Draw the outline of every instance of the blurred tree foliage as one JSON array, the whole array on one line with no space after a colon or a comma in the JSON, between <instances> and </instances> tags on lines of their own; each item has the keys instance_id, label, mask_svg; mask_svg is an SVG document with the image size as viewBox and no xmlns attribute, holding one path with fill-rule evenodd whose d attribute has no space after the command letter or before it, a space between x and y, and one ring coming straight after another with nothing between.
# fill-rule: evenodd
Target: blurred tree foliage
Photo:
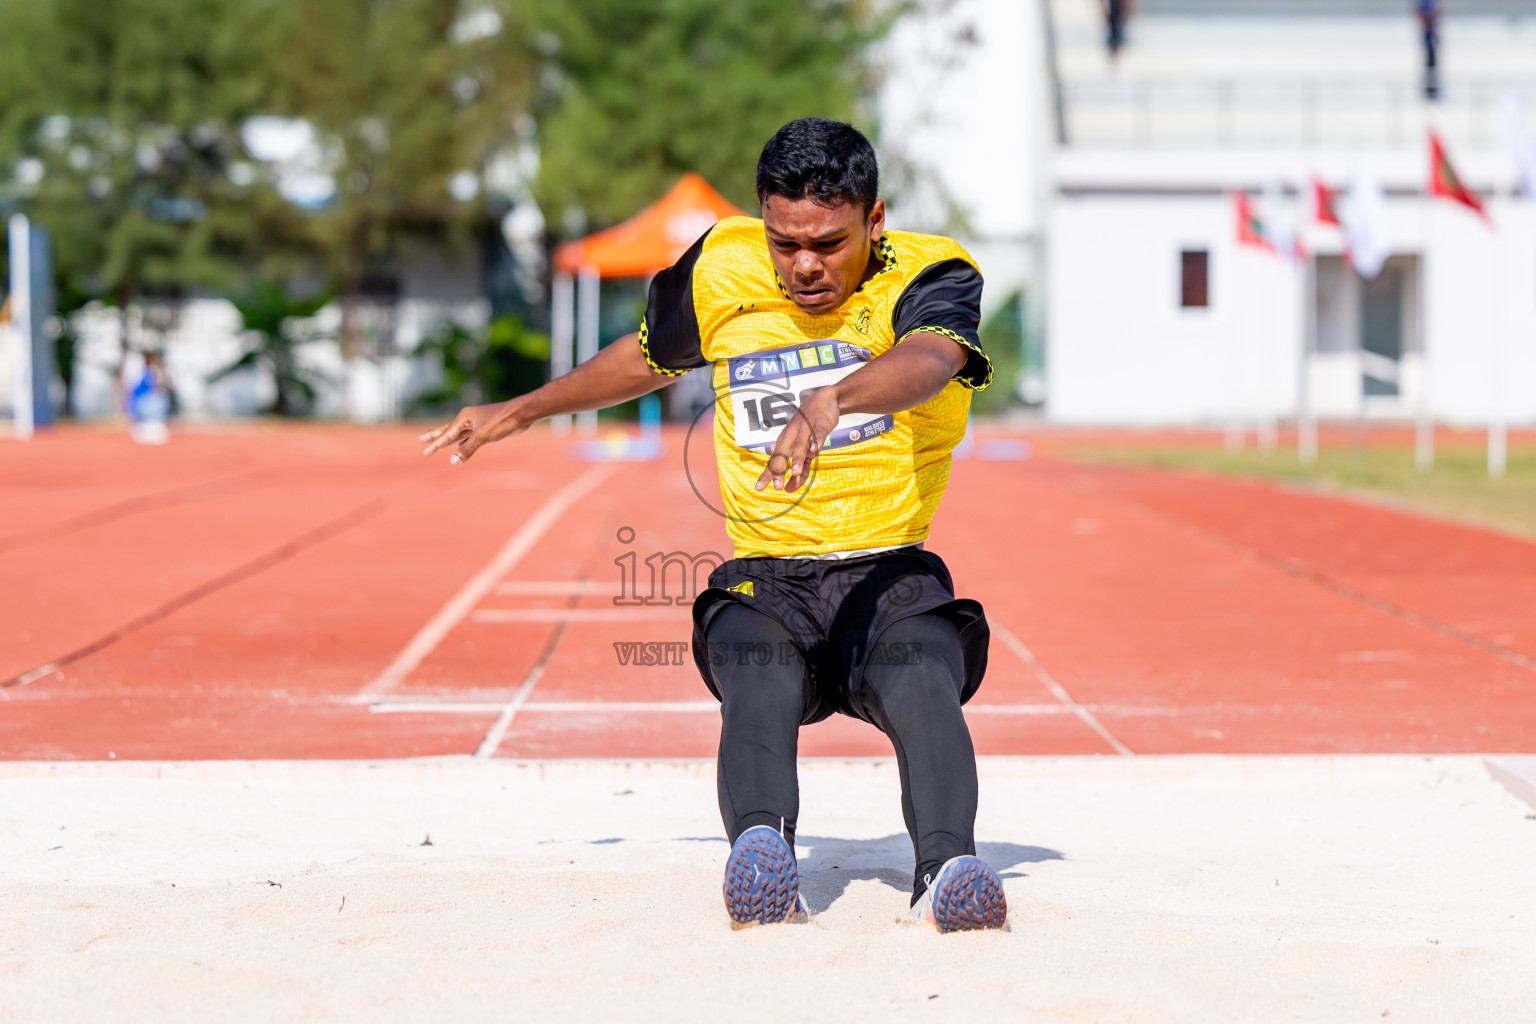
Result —
<instances>
[{"instance_id":1,"label":"blurred tree foliage","mask_svg":"<svg viewBox=\"0 0 1536 1024\"><path fill-rule=\"evenodd\" d=\"M234 184L228 171L240 158L236 124L256 109L263 62L242 38L249 5L241 0L9 0L0 2L0 167L0 206L19 207L52 231L61 294L103 296L121 305L148 287L228 287L237 279L229 260L254 246L265 216L287 213L272 195Z\"/></svg>"},{"instance_id":2,"label":"blurred tree foliage","mask_svg":"<svg viewBox=\"0 0 1536 1024\"><path fill-rule=\"evenodd\" d=\"M972 394L972 415L992 415L1021 404L1017 389L1019 378L1025 366L1025 297L1021 291L1013 291L981 324L979 332L981 342L993 365L993 383L986 389Z\"/></svg>"},{"instance_id":3,"label":"blurred tree foliage","mask_svg":"<svg viewBox=\"0 0 1536 1024\"><path fill-rule=\"evenodd\" d=\"M569 224L568 213L579 210L593 226L623 220L660 196L684 171L696 170L742 208L755 211L754 170L763 143L786 121L808 115L867 122L861 100L873 91L874 71L866 50L909 5L852 0L540 0L538 45L546 59L544 104L539 117L539 200L552 224Z\"/></svg>"},{"instance_id":4,"label":"blurred tree foliage","mask_svg":"<svg viewBox=\"0 0 1536 1024\"><path fill-rule=\"evenodd\" d=\"M297 347L324 337L316 328L312 318L335 296L328 293L303 298L295 296L280 284L262 281L246 292L231 298L242 319L242 340L246 349L236 360L210 376L209 381L214 382L240 370L259 366L267 369L275 386L274 402L269 411L278 416L305 415L314 403L320 384L330 383L328 376L298 359Z\"/></svg>"},{"instance_id":5,"label":"blurred tree foliage","mask_svg":"<svg viewBox=\"0 0 1536 1024\"><path fill-rule=\"evenodd\" d=\"M443 377L439 386L418 396L414 403L415 411L449 411L451 405L502 401L533 389L543 382L550 353L549 336L528 329L516 316L505 316L492 321L485 329L470 330L455 322L446 323L423 347L441 353Z\"/></svg>"},{"instance_id":6,"label":"blurred tree foliage","mask_svg":"<svg viewBox=\"0 0 1536 1024\"><path fill-rule=\"evenodd\" d=\"M753 171L762 142L784 121L809 114L867 121L861 102L874 88L868 49L912 0L249 0L0 0L0 216L21 209L53 232L59 293L74 310L98 299L123 309L122 338L128 344L128 306L147 294L213 292L251 299L255 282L329 282L342 300L342 350L356 353L357 302L368 275L397 267L410 241L476 247L512 204L537 199L551 237L624 219L664 192L684 170L697 170L744 208L754 208ZM298 197L281 159L254 151L252 125L301 128L311 188ZM489 395L521 378L484 353L473 361ZM480 341L485 353L521 351L492 332ZM61 361L72 359L74 334L59 344Z\"/></svg>"},{"instance_id":7,"label":"blurred tree foliage","mask_svg":"<svg viewBox=\"0 0 1536 1024\"><path fill-rule=\"evenodd\" d=\"M483 171L493 156L516 140L536 69L510 3L468 4L455 0L39 0L0 0L0 169L0 206L24 209L54 233L58 272L79 290L125 302L151 285L236 290L244 278L319 268L353 298L365 273L390 256L406 234L468 241L472 225L483 220ZM281 196L278 173L250 154L240 129L256 116L304 119L316 132L319 165L335 186L306 210Z\"/></svg>"},{"instance_id":8,"label":"blurred tree foliage","mask_svg":"<svg viewBox=\"0 0 1536 1024\"><path fill-rule=\"evenodd\" d=\"M339 281L343 300L341 339L346 354L355 352L354 307L364 275L398 253L399 242L412 236L472 244L471 226L484 220L485 169L502 151L516 146L532 127L526 116L537 69L524 43L529 31L521 19L522 4L439 0L266 0L267 11L259 34L269 58L264 99L267 113L308 120L323 140L325 167L336 185L332 196L318 204L309 222L325 266Z\"/></svg>"}]
</instances>

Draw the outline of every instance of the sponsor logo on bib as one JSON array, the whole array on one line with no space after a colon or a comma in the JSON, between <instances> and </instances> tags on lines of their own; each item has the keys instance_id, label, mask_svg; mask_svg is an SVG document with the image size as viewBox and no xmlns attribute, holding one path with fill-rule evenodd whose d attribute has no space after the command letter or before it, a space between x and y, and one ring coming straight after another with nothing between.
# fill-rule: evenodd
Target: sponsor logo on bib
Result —
<instances>
[{"instance_id":1,"label":"sponsor logo on bib","mask_svg":"<svg viewBox=\"0 0 1536 1024\"><path fill-rule=\"evenodd\" d=\"M787 346L728 359L728 375L734 423L734 441L741 449L770 452L782 429L795 417L801 404L813 391L836 383L873 358L865 347L827 340L807 345ZM831 450L868 440L894 427L894 415L853 414L839 418L823 450Z\"/></svg>"}]
</instances>

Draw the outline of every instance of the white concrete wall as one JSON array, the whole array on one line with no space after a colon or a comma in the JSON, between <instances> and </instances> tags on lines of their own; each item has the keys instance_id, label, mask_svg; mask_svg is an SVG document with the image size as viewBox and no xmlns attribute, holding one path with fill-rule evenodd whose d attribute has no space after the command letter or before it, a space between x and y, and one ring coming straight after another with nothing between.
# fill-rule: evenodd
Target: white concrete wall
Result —
<instances>
[{"instance_id":1,"label":"white concrete wall","mask_svg":"<svg viewBox=\"0 0 1536 1024\"><path fill-rule=\"evenodd\" d=\"M1047 366L1050 418L1065 422L1165 423L1288 417L1296 414L1304 303L1301 271L1289 262L1236 244L1232 203L1226 195L1199 197L1094 194L1058 196L1052 214ZM1406 314L1400 398L1359 396L1360 352L1325 351L1315 356L1309 379L1314 407L1323 416L1411 417L1427 378L1430 408L1436 418L1468 425L1485 424L1496 402L1514 422L1536 422L1536 202L1509 199L1491 204L1492 231L1471 213L1446 201L1404 196L1387 201L1388 236L1395 252L1417 254L1427 245L1427 368L1416 352L1417 325L1413 309ZM1179 308L1179 253L1182 248L1206 248L1211 252L1210 308ZM1313 252L1339 252L1342 240L1333 229L1315 228L1306 234Z\"/></svg>"},{"instance_id":2,"label":"white concrete wall","mask_svg":"<svg viewBox=\"0 0 1536 1024\"><path fill-rule=\"evenodd\" d=\"M1236 246L1234 209L1226 190L1288 185L1291 193L1279 201L1284 218L1307 220L1299 192L1315 172L1331 184L1346 184L1355 167L1368 166L1387 189L1384 235L1392 252L1427 257L1427 362L1419 360L1416 301L1405 312L1400 398L1359 397L1359 352L1319 352L1310 374L1313 407L1322 417L1410 418L1424 386L1435 418L1466 425L1486 424L1496 404L1513 422L1536 422L1536 201L1504 197L1487 204L1493 229L1459 204L1413 194L1425 181L1424 155L1416 149L1305 154L1260 150L1077 150L1057 154L1057 192L1049 221L1048 416L1056 421L1149 424L1295 415L1304 327L1302 278L1284 259ZM1178 308L1178 252L1185 247L1210 249L1210 308L1203 311ZM1468 149L1457 162L1468 184L1510 195L1514 169L1497 151ZM1310 253L1340 253L1343 239L1333 227L1309 226L1302 234ZM1359 318L1354 308L1340 312L1346 324Z\"/></svg>"},{"instance_id":3,"label":"white concrete wall","mask_svg":"<svg viewBox=\"0 0 1536 1024\"><path fill-rule=\"evenodd\" d=\"M1313 407L1324 416L1408 417L1425 401L1435 417L1468 426L1486 423L1496 410L1518 422L1536 422L1536 201L1503 199L1489 204L1495 230L1447 200L1425 199L1428 128L1437 128L1466 184L1508 197L1516 171L1501 143L1502 96L1523 96L1526 129L1536 135L1536 5L1514 17L1446 10L1442 25L1442 100L1430 106L1419 102L1420 46L1411 3L1355 14L1269 7L1268 15L1241 11L1233 4L1194 14L1175 5L1144 4L1130 22L1128 45L1116 61L1105 52L1103 9L1097 0L1043 0L1051 16L1068 129L1066 142L1049 154L1048 416L1067 422L1165 423L1296 415L1306 317L1302 291L1283 261L1236 247L1230 189L1289 191L1282 205L1298 220L1313 175L1338 188L1365 168L1387 189L1386 230L1392 253L1427 256L1423 279L1426 353L1417 353L1419 301L1406 311L1398 397L1361 396L1360 375L1368 356L1353 348L1360 314L1351 294L1335 296L1351 345L1316 354L1307 373ZM1212 253L1211 307L1203 312L1178 309L1177 254L1186 243L1205 243ZM1312 227L1304 235L1312 252L1339 253L1343 243L1336 229Z\"/></svg>"},{"instance_id":4,"label":"white concrete wall","mask_svg":"<svg viewBox=\"0 0 1536 1024\"><path fill-rule=\"evenodd\" d=\"M899 186L889 209L892 228L952 234L973 253L987 279L982 308L984 317L1015 290L1035 287L1039 274L1037 253L1048 200L1047 161L1053 139L1041 0L957 0L923 6L897 24L878 56L887 73L877 96L880 132L877 141L888 186ZM915 180L893 182L897 161L918 172Z\"/></svg>"},{"instance_id":5,"label":"white concrete wall","mask_svg":"<svg viewBox=\"0 0 1536 1024\"><path fill-rule=\"evenodd\" d=\"M1490 216L1497 228L1491 231L1474 216L1442 200L1432 204L1426 226L1432 248L1428 271L1429 388L1431 405L1439 418L1469 424L1485 423L1496 401L1515 422L1536 423L1536 201L1507 201L1490 204Z\"/></svg>"},{"instance_id":6,"label":"white concrete wall","mask_svg":"<svg viewBox=\"0 0 1536 1024\"><path fill-rule=\"evenodd\" d=\"M1298 267L1250 249L1239 251L1233 239L1231 205L1225 198L1064 197L1057 200L1052 216L1046 363L1049 417L1064 422L1166 423L1280 415L1294 405L1301 344L1301 275ZM1205 308L1180 308L1180 251L1187 248L1210 251L1210 305Z\"/></svg>"}]
</instances>

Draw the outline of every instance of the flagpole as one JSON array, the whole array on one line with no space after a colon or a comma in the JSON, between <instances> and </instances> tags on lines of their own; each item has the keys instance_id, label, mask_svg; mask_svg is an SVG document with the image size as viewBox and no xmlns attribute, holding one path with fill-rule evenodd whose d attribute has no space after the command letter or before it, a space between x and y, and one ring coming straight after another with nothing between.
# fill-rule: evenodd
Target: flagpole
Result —
<instances>
[{"instance_id":1,"label":"flagpole","mask_svg":"<svg viewBox=\"0 0 1536 1024\"><path fill-rule=\"evenodd\" d=\"M1242 355L1246 342L1249 318L1247 314L1243 246L1240 242L1236 248L1235 274L1236 308L1236 328L1229 352L1229 392L1227 418L1224 434L1224 448L1230 455L1240 452L1244 445L1245 433L1241 423L1241 397L1243 377Z\"/></svg>"},{"instance_id":2,"label":"flagpole","mask_svg":"<svg viewBox=\"0 0 1536 1024\"><path fill-rule=\"evenodd\" d=\"M1318 441L1316 419L1312 409L1310 382L1310 367L1316 344L1316 326L1315 307L1316 271L1315 256L1309 251L1302 268L1303 280L1302 340L1298 392L1297 442L1299 461L1306 466L1316 462Z\"/></svg>"},{"instance_id":3,"label":"flagpole","mask_svg":"<svg viewBox=\"0 0 1536 1024\"><path fill-rule=\"evenodd\" d=\"M1224 450L1230 455L1241 449L1242 439L1236 428L1237 386L1239 378L1239 361L1238 354L1245 331L1244 298L1244 265L1246 204L1238 191L1230 196L1235 205L1237 229L1231 262L1232 284L1231 326L1230 337L1225 348L1227 381L1227 393L1222 405Z\"/></svg>"},{"instance_id":4,"label":"flagpole","mask_svg":"<svg viewBox=\"0 0 1536 1024\"><path fill-rule=\"evenodd\" d=\"M1426 236L1420 260L1419 315L1419 337L1420 377L1415 429L1415 467L1420 472L1429 472L1434 466L1434 426L1429 403L1429 383L1430 377L1428 312L1430 305L1428 300L1430 251L1434 246L1431 238ZM1426 208L1425 215L1427 223L1432 225L1434 220L1433 212ZM1427 196L1424 201L1427 208L1429 204Z\"/></svg>"},{"instance_id":5,"label":"flagpole","mask_svg":"<svg viewBox=\"0 0 1536 1024\"><path fill-rule=\"evenodd\" d=\"M1430 364L1429 357L1429 323L1430 253L1434 247L1434 216L1431 196L1427 187L1421 197L1422 239L1419 270L1418 307L1418 339L1420 370L1419 390L1415 426L1415 468L1420 473L1431 471L1434 463L1434 426L1429 403Z\"/></svg>"},{"instance_id":6,"label":"flagpole","mask_svg":"<svg viewBox=\"0 0 1536 1024\"><path fill-rule=\"evenodd\" d=\"M1507 466L1507 423L1503 408L1503 389L1501 376L1507 315L1505 308L1508 290L1501 278L1507 275L1508 259L1499 259L1508 242L1494 234L1490 224L1494 253L1494 328L1491 339L1490 366L1490 412L1487 442L1487 471L1489 476L1496 479L1504 476ZM1493 198L1497 199L1499 189L1495 186Z\"/></svg>"},{"instance_id":7,"label":"flagpole","mask_svg":"<svg viewBox=\"0 0 1536 1024\"><path fill-rule=\"evenodd\" d=\"M1437 132L1432 125L1428 133L1430 148L1430 173L1425 199L1427 205L1432 197L1449 198L1478 213L1491 232L1493 227L1483 203L1464 185L1452 166ZM1421 407L1416 432L1416 464L1421 472L1433 467L1434 424L1428 410L1428 334L1426 322L1421 354L1424 365ZM1425 256L1434 246L1435 238L1427 239ZM1438 218L1430 212L1430 235ZM1495 327L1500 328L1501 314L1495 309ZM1491 341L1490 359L1494 354L1496 341ZM1490 435L1493 433L1493 415L1490 410ZM1490 436L1490 449L1493 442Z\"/></svg>"}]
</instances>

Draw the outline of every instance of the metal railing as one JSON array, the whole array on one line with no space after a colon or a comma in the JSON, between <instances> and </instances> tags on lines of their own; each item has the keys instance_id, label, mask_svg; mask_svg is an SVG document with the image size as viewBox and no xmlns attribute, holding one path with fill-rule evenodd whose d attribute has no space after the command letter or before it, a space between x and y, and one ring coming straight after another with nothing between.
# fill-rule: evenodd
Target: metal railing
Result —
<instances>
[{"instance_id":1,"label":"metal railing","mask_svg":"<svg viewBox=\"0 0 1536 1024\"><path fill-rule=\"evenodd\" d=\"M1199 145L1222 146L1281 145L1404 145L1420 140L1429 118L1449 140L1459 145L1499 145L1503 131L1503 96L1511 91L1522 100L1528 124L1536 128L1536 79L1447 84L1427 111L1418 83L1357 80L1106 79L1062 83L1065 142L1072 145Z\"/></svg>"}]
</instances>

